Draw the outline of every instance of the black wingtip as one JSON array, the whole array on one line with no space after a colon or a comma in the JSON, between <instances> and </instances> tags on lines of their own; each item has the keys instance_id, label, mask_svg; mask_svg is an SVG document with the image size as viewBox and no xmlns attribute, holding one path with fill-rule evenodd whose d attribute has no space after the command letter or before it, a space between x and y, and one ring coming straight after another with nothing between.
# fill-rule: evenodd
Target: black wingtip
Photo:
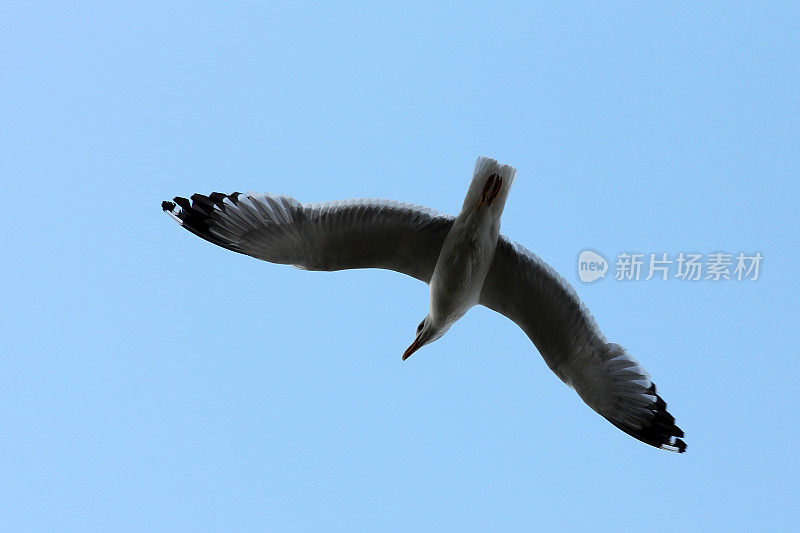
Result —
<instances>
[{"instance_id":1,"label":"black wingtip","mask_svg":"<svg viewBox=\"0 0 800 533\"><path fill-rule=\"evenodd\" d=\"M188 199L181 197L176 197L173 199L176 204L181 207L183 211L191 211L192 209L191 203Z\"/></svg>"},{"instance_id":2,"label":"black wingtip","mask_svg":"<svg viewBox=\"0 0 800 533\"><path fill-rule=\"evenodd\" d=\"M235 206L241 193L236 192L231 194L214 193L210 195L194 194L188 199L184 197L176 197L171 201L162 201L162 209L167 212L181 224L181 226L205 240L234 251L241 252L235 244L212 233L211 227L217 224L218 212L224 212L226 208L224 200L228 199Z\"/></svg>"},{"instance_id":3,"label":"black wingtip","mask_svg":"<svg viewBox=\"0 0 800 533\"><path fill-rule=\"evenodd\" d=\"M679 453L685 453L687 446L682 439L684 433L675 423L675 419L667 410L667 404L656 392L655 383L647 390L657 398L651 409L652 417L645 422L641 428L633 429L608 418L610 422L626 433L645 443L658 448Z\"/></svg>"}]
</instances>

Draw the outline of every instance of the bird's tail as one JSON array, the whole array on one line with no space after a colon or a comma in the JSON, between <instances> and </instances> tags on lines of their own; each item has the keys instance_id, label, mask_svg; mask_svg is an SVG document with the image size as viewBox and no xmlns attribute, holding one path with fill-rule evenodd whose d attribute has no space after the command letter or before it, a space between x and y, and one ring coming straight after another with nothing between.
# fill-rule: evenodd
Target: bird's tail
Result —
<instances>
[{"instance_id":1,"label":"bird's tail","mask_svg":"<svg viewBox=\"0 0 800 533\"><path fill-rule=\"evenodd\" d=\"M502 212L509 192L516 175L516 169L509 165L500 164L494 159L482 156L476 160L471 183L464 202L463 209L474 209L480 205L489 205Z\"/></svg>"}]
</instances>

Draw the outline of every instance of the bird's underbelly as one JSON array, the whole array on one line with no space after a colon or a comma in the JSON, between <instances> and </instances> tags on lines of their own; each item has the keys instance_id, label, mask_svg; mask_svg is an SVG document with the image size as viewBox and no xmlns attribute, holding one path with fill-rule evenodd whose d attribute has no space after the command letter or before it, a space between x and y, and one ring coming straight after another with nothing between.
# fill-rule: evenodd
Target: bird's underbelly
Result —
<instances>
[{"instance_id":1,"label":"bird's underbelly","mask_svg":"<svg viewBox=\"0 0 800 533\"><path fill-rule=\"evenodd\" d=\"M431 309L440 320L452 323L456 321L478 302L481 290L493 258L497 238L482 238L474 234L465 238L455 240L450 247L444 247L435 268L431 281Z\"/></svg>"}]
</instances>

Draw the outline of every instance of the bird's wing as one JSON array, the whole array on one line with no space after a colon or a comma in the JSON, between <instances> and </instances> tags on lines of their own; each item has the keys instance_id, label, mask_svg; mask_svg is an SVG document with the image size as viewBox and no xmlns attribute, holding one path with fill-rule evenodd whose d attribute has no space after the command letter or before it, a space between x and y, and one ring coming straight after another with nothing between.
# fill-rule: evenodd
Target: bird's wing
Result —
<instances>
[{"instance_id":1,"label":"bird's wing","mask_svg":"<svg viewBox=\"0 0 800 533\"><path fill-rule=\"evenodd\" d=\"M274 263L287 264L310 270L334 270L375 267L397 271L429 283L443 242L452 224L453 218L423 207L386 200L363 199L303 205L291 197L266 194L213 193L207 196L196 194L189 199L178 197L172 202L163 202L161 207L185 228L206 240L228 249Z\"/></svg>"},{"instance_id":2,"label":"bird's wing","mask_svg":"<svg viewBox=\"0 0 800 533\"><path fill-rule=\"evenodd\" d=\"M672 451L683 452L687 445L679 438L683 436L644 368L619 345L607 342L572 287L548 265L524 247L500 236L493 261L480 296L481 304L504 315L519 325L536 346L548 365L562 381L573 388L589 406L623 431L650 445Z\"/></svg>"}]
</instances>

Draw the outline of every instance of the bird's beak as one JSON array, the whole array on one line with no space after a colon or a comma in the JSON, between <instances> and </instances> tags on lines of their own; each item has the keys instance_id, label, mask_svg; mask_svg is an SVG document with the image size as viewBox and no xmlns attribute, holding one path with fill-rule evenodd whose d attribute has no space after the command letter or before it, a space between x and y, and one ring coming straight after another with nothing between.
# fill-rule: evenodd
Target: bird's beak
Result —
<instances>
[{"instance_id":1,"label":"bird's beak","mask_svg":"<svg viewBox=\"0 0 800 533\"><path fill-rule=\"evenodd\" d=\"M403 354L402 358L403 362L422 346L421 339L419 335Z\"/></svg>"}]
</instances>

